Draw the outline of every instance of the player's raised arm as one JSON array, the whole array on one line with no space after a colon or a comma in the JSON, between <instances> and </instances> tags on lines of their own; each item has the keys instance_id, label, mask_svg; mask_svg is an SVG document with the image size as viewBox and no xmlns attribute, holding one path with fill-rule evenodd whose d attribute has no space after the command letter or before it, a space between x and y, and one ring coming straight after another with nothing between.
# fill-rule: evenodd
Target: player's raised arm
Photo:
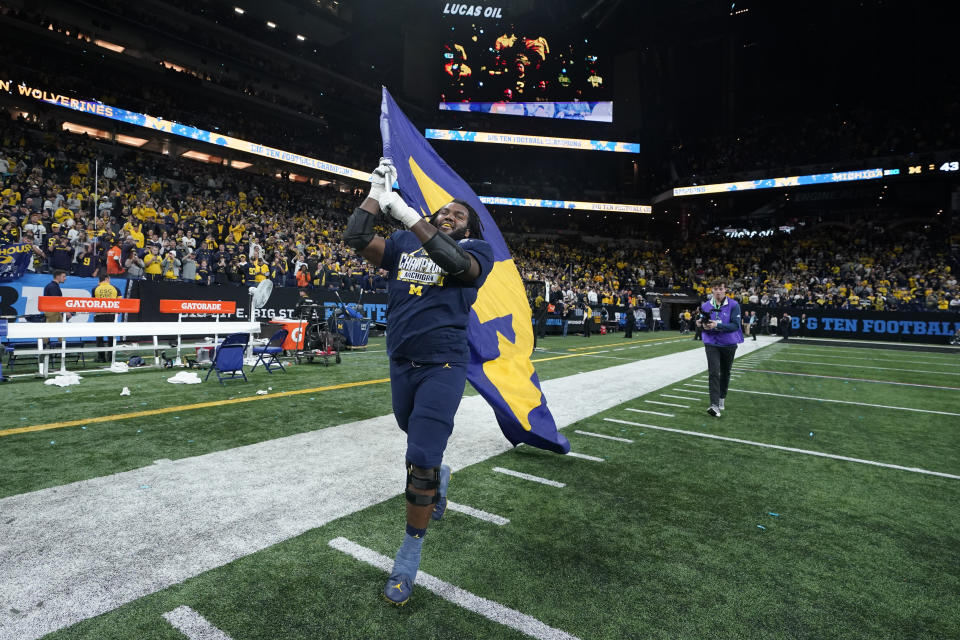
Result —
<instances>
[{"instance_id":1,"label":"player's raised arm","mask_svg":"<svg viewBox=\"0 0 960 640\"><path fill-rule=\"evenodd\" d=\"M374 232L374 220L381 209L378 200L384 193L389 192L396 177L396 171L389 159L381 159L380 163L370 176L371 188L369 194L349 218L343 236L344 242L370 263L379 267L382 262L385 248L385 239Z\"/></svg>"}]
</instances>

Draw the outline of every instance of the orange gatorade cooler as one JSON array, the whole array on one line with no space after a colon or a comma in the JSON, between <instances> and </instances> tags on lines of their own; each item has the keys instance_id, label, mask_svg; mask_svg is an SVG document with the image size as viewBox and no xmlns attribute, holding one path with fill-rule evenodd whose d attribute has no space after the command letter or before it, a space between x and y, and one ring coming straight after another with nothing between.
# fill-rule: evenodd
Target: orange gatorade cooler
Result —
<instances>
[{"instance_id":1,"label":"orange gatorade cooler","mask_svg":"<svg viewBox=\"0 0 960 640\"><path fill-rule=\"evenodd\" d=\"M269 323L282 325L281 328L288 330L288 336L281 346L285 350L291 351L303 349L306 326L309 323L305 320L279 319L272 319Z\"/></svg>"}]
</instances>

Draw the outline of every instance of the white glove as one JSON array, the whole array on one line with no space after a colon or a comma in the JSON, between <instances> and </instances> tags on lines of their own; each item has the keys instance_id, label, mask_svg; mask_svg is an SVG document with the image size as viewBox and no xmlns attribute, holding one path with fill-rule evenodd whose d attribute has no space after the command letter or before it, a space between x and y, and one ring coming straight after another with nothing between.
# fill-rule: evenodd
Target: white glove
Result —
<instances>
[{"instance_id":1,"label":"white glove","mask_svg":"<svg viewBox=\"0 0 960 640\"><path fill-rule=\"evenodd\" d=\"M400 196L395 192L389 191L381 195L378 200L381 210L400 222L408 229L418 222L423 219L417 211L406 204Z\"/></svg>"},{"instance_id":2,"label":"white glove","mask_svg":"<svg viewBox=\"0 0 960 640\"><path fill-rule=\"evenodd\" d=\"M369 179L371 183L371 188L368 197L377 200L385 193L389 192L392 188L393 184L396 180L397 173L396 169L389 158L381 158L378 166L372 173Z\"/></svg>"}]
</instances>

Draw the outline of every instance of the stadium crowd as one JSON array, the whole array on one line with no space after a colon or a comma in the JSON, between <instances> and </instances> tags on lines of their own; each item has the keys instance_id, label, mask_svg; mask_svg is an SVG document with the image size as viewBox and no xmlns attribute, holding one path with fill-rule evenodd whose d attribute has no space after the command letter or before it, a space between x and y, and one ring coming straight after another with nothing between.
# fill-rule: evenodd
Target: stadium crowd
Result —
<instances>
[{"instance_id":1,"label":"stadium crowd","mask_svg":"<svg viewBox=\"0 0 960 640\"><path fill-rule=\"evenodd\" d=\"M278 285L381 288L377 274L364 267L338 242L330 241L355 204L355 196L329 186L312 186L130 151L101 166L101 180L95 190L93 174L96 143L82 138L7 120L0 128L0 242L27 242L34 246L33 271L64 269L75 274L91 276L101 271L125 277L192 281L201 284L258 282L269 277Z\"/></svg>"},{"instance_id":2,"label":"stadium crowd","mask_svg":"<svg viewBox=\"0 0 960 640\"><path fill-rule=\"evenodd\" d=\"M685 282L691 282L698 293L706 295L710 278L729 278L734 296L743 302L778 307L929 311L960 311L960 288L944 248L935 246L929 235L863 221L848 228L825 225L759 238L740 239L715 236L702 238L677 248L677 266Z\"/></svg>"},{"instance_id":3,"label":"stadium crowd","mask_svg":"<svg viewBox=\"0 0 960 640\"><path fill-rule=\"evenodd\" d=\"M384 274L360 263L339 241L343 224L357 202L357 194L332 187L304 184L130 150L110 159L95 141L56 130L53 124L6 120L0 126L0 243L27 242L34 246L33 271L64 269L79 276L106 273L133 278L184 280L202 285L258 282L269 277L276 285L344 289L383 290ZM594 304L622 306L647 292L706 292L708 280L718 276L729 278L734 298L767 306L960 311L960 291L946 255L918 231L897 231L877 224L855 225L849 229L813 227L767 237L729 238L709 234L675 247L661 241L618 235L616 240L536 233L518 216L497 217L525 279L546 281L563 293ZM103 157L100 185L94 190L94 156Z\"/></svg>"}]
</instances>

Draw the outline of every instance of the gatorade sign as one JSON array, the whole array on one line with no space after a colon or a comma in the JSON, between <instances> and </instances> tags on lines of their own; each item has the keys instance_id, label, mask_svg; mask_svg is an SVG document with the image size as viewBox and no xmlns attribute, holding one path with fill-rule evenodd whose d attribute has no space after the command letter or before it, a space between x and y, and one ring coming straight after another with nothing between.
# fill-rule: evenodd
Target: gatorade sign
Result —
<instances>
[{"instance_id":1,"label":"gatorade sign","mask_svg":"<svg viewBox=\"0 0 960 640\"><path fill-rule=\"evenodd\" d=\"M159 302L159 312L164 313L191 314L234 314L236 311L236 302L219 300L215 301L197 300L179 300L161 299Z\"/></svg>"},{"instance_id":2,"label":"gatorade sign","mask_svg":"<svg viewBox=\"0 0 960 640\"><path fill-rule=\"evenodd\" d=\"M140 299L118 298L66 297L52 296L39 296L38 301L38 310L42 312L102 313L137 313L140 309Z\"/></svg>"}]
</instances>

